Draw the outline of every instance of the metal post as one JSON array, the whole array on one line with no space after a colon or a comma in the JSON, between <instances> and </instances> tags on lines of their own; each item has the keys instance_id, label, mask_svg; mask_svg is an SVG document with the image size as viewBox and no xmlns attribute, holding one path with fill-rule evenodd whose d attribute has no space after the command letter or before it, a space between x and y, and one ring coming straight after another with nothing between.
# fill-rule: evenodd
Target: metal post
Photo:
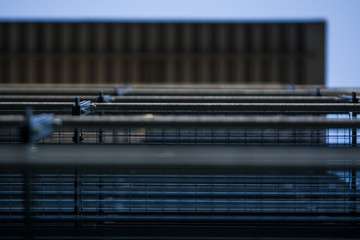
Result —
<instances>
[{"instance_id":1,"label":"metal post","mask_svg":"<svg viewBox=\"0 0 360 240\"><path fill-rule=\"evenodd\" d=\"M81 134L79 128L75 128L74 131L73 142L77 144L82 142L83 139Z\"/></svg>"},{"instance_id":2,"label":"metal post","mask_svg":"<svg viewBox=\"0 0 360 240\"><path fill-rule=\"evenodd\" d=\"M76 167L74 173L74 225L77 230L79 227L79 218L81 209L80 204L80 194L81 188L80 190L81 181L79 172L79 168Z\"/></svg>"},{"instance_id":3,"label":"metal post","mask_svg":"<svg viewBox=\"0 0 360 240\"><path fill-rule=\"evenodd\" d=\"M103 130L101 127L99 130L99 143L103 143ZM103 116L104 114L104 112L100 112L100 114L98 115Z\"/></svg>"},{"instance_id":4,"label":"metal post","mask_svg":"<svg viewBox=\"0 0 360 240\"><path fill-rule=\"evenodd\" d=\"M25 221L24 226L25 224L24 238L27 239L33 239L32 228L31 209L31 171L29 167L25 167L24 174L24 209Z\"/></svg>"},{"instance_id":5,"label":"metal post","mask_svg":"<svg viewBox=\"0 0 360 240\"><path fill-rule=\"evenodd\" d=\"M356 194L356 173L357 175L356 169L354 165L354 161L352 161L351 176L351 190L352 196L351 194L352 208L352 213L355 214L356 214L357 210L357 206L356 201L357 201ZM357 128L352 128L352 147L357 147ZM356 92L352 92L352 103L358 103L358 100L356 96ZM352 112L352 118L354 121L357 117L357 113L356 112Z\"/></svg>"}]
</instances>

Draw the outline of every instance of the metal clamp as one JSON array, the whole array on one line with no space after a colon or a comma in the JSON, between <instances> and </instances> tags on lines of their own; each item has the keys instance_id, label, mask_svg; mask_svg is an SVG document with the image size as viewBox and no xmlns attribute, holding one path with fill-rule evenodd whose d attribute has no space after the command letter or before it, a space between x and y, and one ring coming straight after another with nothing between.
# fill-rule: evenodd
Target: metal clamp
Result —
<instances>
[{"instance_id":1,"label":"metal clamp","mask_svg":"<svg viewBox=\"0 0 360 240\"><path fill-rule=\"evenodd\" d=\"M295 86L292 84L286 84L285 87L285 89L291 91L295 90Z\"/></svg>"},{"instance_id":2,"label":"metal clamp","mask_svg":"<svg viewBox=\"0 0 360 240\"><path fill-rule=\"evenodd\" d=\"M92 107L96 106L92 104L91 101L80 101L80 98L78 97L75 98L75 103L72 108L72 115L81 116L83 116L89 114L91 111L91 107Z\"/></svg>"},{"instance_id":3,"label":"metal clamp","mask_svg":"<svg viewBox=\"0 0 360 240\"><path fill-rule=\"evenodd\" d=\"M320 88L315 88L317 89L310 89L309 91L309 95L312 96L322 96Z\"/></svg>"},{"instance_id":4,"label":"metal clamp","mask_svg":"<svg viewBox=\"0 0 360 240\"><path fill-rule=\"evenodd\" d=\"M356 92L352 92L352 95L351 96L347 95L341 95L339 98L339 102L346 103L359 103L359 99L356 94Z\"/></svg>"},{"instance_id":5,"label":"metal clamp","mask_svg":"<svg viewBox=\"0 0 360 240\"><path fill-rule=\"evenodd\" d=\"M56 124L60 125L62 123L55 119L55 118L54 114L47 114L33 115L32 113L32 109L27 109L24 121L21 126L21 138L23 143L34 143L38 141L43 139L52 133L54 124Z\"/></svg>"},{"instance_id":6,"label":"metal clamp","mask_svg":"<svg viewBox=\"0 0 360 240\"><path fill-rule=\"evenodd\" d=\"M114 94L116 96L122 96L124 95L124 91L126 91L131 90L132 86L129 84L125 84L124 87L115 87Z\"/></svg>"},{"instance_id":7,"label":"metal clamp","mask_svg":"<svg viewBox=\"0 0 360 240\"><path fill-rule=\"evenodd\" d=\"M109 95L104 95L104 93L105 92L101 91L100 90L99 95L97 99L97 102L100 103L107 103L111 102L111 96Z\"/></svg>"}]
</instances>

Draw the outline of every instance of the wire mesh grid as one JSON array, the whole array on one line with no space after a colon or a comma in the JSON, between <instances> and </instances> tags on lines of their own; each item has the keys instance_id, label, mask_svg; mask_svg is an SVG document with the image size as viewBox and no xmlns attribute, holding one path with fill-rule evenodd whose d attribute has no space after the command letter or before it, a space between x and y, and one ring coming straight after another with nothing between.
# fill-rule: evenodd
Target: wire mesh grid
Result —
<instances>
[{"instance_id":1,"label":"wire mesh grid","mask_svg":"<svg viewBox=\"0 0 360 240\"><path fill-rule=\"evenodd\" d=\"M269 144L275 145L286 144L307 144L311 145L318 144L325 144L327 136L325 130L321 129L311 129L307 130L301 129L282 130L276 129L196 129L150 128L133 128L131 129L114 129L109 131L100 129L80 129L81 143L97 143L120 144L236 144L245 145L256 144L260 145ZM43 143L73 143L74 129L56 131L52 136L43 141ZM347 135L338 134L336 138L342 138Z\"/></svg>"},{"instance_id":2,"label":"wire mesh grid","mask_svg":"<svg viewBox=\"0 0 360 240\"><path fill-rule=\"evenodd\" d=\"M360 132L358 129L340 128L291 128L287 129L263 128L230 128L222 128L177 128L173 127L155 128L115 128L111 129L91 128L58 128L49 136L39 142L43 144L69 144L73 143L104 144L121 144L125 145L134 144L211 144L234 145L346 145L355 145L359 143ZM6 129L0 129L0 142L5 143L16 143L21 141L19 128L8 128ZM350 114L327 114L326 118L333 119L353 119L351 112Z\"/></svg>"},{"instance_id":3,"label":"wire mesh grid","mask_svg":"<svg viewBox=\"0 0 360 240\"><path fill-rule=\"evenodd\" d=\"M360 136L360 131L356 130L356 135L353 135L353 129L261 129L203 129L199 128L193 129L155 128L142 128L120 129L107 130L97 129L82 128L78 129L59 129L38 143L43 144L69 144L74 143L75 131L79 132L79 142L91 144L121 144L125 145L144 144L210 144L233 145L347 145L358 144L359 139L354 143ZM18 129L12 129L5 132L1 132L0 138L2 143L19 143L21 140Z\"/></svg>"},{"instance_id":4,"label":"wire mesh grid","mask_svg":"<svg viewBox=\"0 0 360 240\"><path fill-rule=\"evenodd\" d=\"M353 144L355 145L359 143L359 137L360 133L358 129L349 129L334 128L330 129L327 129L327 136L328 134L327 143L330 144L337 144L335 145L344 144ZM351 119L355 118L355 115L354 117L352 112L348 114L327 114L326 118L333 119Z\"/></svg>"},{"instance_id":5,"label":"wire mesh grid","mask_svg":"<svg viewBox=\"0 0 360 240\"><path fill-rule=\"evenodd\" d=\"M210 169L99 169L88 168L64 169L34 169L28 179L22 169L0 169L0 228L23 228L27 226L27 219L31 219L31 227L60 227L78 229L78 227L115 227L134 224L219 223L256 223L307 224L353 226L360 222L359 207L360 172L344 165L344 168L312 169L302 169L298 171L286 171L279 169L226 171ZM287 129L257 128L228 129L225 125L223 129L199 128L118 128L114 129L84 128L59 128L39 143L44 144L73 144L77 141L86 144L117 144L121 145L144 144L191 144L252 145L316 145L353 146L359 142L360 131L356 129L335 128ZM9 128L0 130L1 143L17 143L21 141L19 128ZM352 114L328 114L327 118L352 118ZM30 195L25 194L30 190Z\"/></svg>"},{"instance_id":6,"label":"wire mesh grid","mask_svg":"<svg viewBox=\"0 0 360 240\"><path fill-rule=\"evenodd\" d=\"M294 172L286 172L274 169L263 172L212 172L204 169L180 170L162 169L161 171L152 169L134 169L130 170L118 169L80 169L74 170L67 169L63 170L36 170L31 174L30 183L31 188L30 211L33 226L73 226L77 224L86 226L122 224L131 221L206 221L238 221L255 219L260 216L270 221L277 221L286 216L288 221L298 221L302 218L314 221L326 221L330 222L359 220L359 193L351 184L351 169L330 169L326 171L305 170ZM2 170L0 175L1 183L1 218L2 226L14 226L23 224L25 219L24 176L20 171L10 170L6 171ZM358 183L360 176L359 171L356 177Z\"/></svg>"},{"instance_id":7,"label":"wire mesh grid","mask_svg":"<svg viewBox=\"0 0 360 240\"><path fill-rule=\"evenodd\" d=\"M352 129L291 129L287 130L281 129L190 129L173 129L169 128L155 129L142 128L106 130L98 129L85 129L79 129L80 143L99 144L152 144L202 144L243 145L349 145L353 144L353 136ZM38 143L43 144L69 144L74 143L74 129L60 129ZM6 132L2 132L0 138L2 143L17 143L21 141L20 134L15 128ZM358 130L356 137L357 139L360 135Z\"/></svg>"},{"instance_id":8,"label":"wire mesh grid","mask_svg":"<svg viewBox=\"0 0 360 240\"><path fill-rule=\"evenodd\" d=\"M360 134L358 130L341 128L321 129L275 129L267 128L255 129L251 128L233 129L220 129L190 128L186 129L174 128L129 128L127 129L114 129L111 131L100 129L80 129L81 139L83 143L99 143L122 144L221 144L258 145L346 145L357 144L356 140ZM60 129L43 143L69 143L73 141L73 129ZM326 117L330 119L352 119L352 113L347 114L327 114Z\"/></svg>"},{"instance_id":9,"label":"wire mesh grid","mask_svg":"<svg viewBox=\"0 0 360 240\"><path fill-rule=\"evenodd\" d=\"M286 144L293 145L309 145L340 144L351 144L351 134L349 129L341 129L334 131L328 132L324 129L290 129L286 130L282 129L207 129L199 128L187 129L165 128L134 128L106 130L98 129L81 128L77 129L59 129L43 140L38 143L50 144L68 144L74 142L75 131L79 131L79 142L86 143L121 144L214 144L265 145L282 145ZM21 141L19 132L15 129L11 129L1 133L0 139L5 143L15 143Z\"/></svg>"}]
</instances>

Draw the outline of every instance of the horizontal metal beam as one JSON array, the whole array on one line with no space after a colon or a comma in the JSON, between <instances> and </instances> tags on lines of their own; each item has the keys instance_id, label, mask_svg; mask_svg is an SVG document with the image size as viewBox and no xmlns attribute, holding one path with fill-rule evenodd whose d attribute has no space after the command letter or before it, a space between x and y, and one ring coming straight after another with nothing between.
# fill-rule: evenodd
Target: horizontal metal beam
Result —
<instances>
[{"instance_id":1,"label":"horizontal metal beam","mask_svg":"<svg viewBox=\"0 0 360 240\"><path fill-rule=\"evenodd\" d=\"M153 103L223 103L335 103L340 101L340 98L335 96L111 96L109 101L116 103L134 102ZM47 96L35 95L2 95L0 98L0 102L73 102L76 96L62 95ZM83 99L89 100L93 102L98 102L98 96L79 96Z\"/></svg>"},{"instance_id":2,"label":"horizontal metal beam","mask_svg":"<svg viewBox=\"0 0 360 240\"><path fill-rule=\"evenodd\" d=\"M319 94L318 89L261 89L238 89L234 88L226 89L183 89L179 88L169 89L131 89L124 92L125 95L152 96L168 95L185 96L242 96L311 96L315 96ZM343 94L351 94L351 92L344 91L340 90L319 89L322 96L337 96Z\"/></svg>"},{"instance_id":3,"label":"horizontal metal beam","mask_svg":"<svg viewBox=\"0 0 360 240\"><path fill-rule=\"evenodd\" d=\"M201 88L197 87L191 88L185 88L181 86L173 88L153 87L144 88L140 87L136 88L125 89L121 90L124 95L140 95L138 96L150 95L154 96L159 95L192 96L260 96L258 95L267 96L315 96L320 94L323 96L337 96L343 94L351 94L354 90L358 94L360 93L360 89L327 89L311 88L307 89L303 88L296 89L270 88L238 88L229 86L228 88ZM4 87L0 88L0 94L3 95L75 95L98 95L99 91L103 90L105 94L114 94L116 88L78 87L48 87L39 85L35 87Z\"/></svg>"},{"instance_id":4,"label":"horizontal metal beam","mask_svg":"<svg viewBox=\"0 0 360 240\"><path fill-rule=\"evenodd\" d=\"M164 167L185 168L215 168L219 167L232 168L252 167L256 168L267 167L305 167L309 168L316 167L360 167L360 148L290 147L253 147L205 146L129 146L73 145L42 146L32 147L24 145L1 145L0 150L2 154L0 161L0 166L11 165L56 166L60 165L67 166L81 165L82 166L103 166L160 168Z\"/></svg>"},{"instance_id":5,"label":"horizontal metal beam","mask_svg":"<svg viewBox=\"0 0 360 240\"><path fill-rule=\"evenodd\" d=\"M209 114L222 113L337 113L360 112L360 104L348 103L97 103L92 107L93 112L133 113L205 113ZM39 112L70 113L73 103L57 102L0 102L0 111L4 113L19 112L31 107Z\"/></svg>"},{"instance_id":6,"label":"horizontal metal beam","mask_svg":"<svg viewBox=\"0 0 360 240\"><path fill-rule=\"evenodd\" d=\"M323 117L293 116L240 116L236 117L230 116L169 116L155 116L150 115L136 116L108 116L87 116L83 117L71 116L57 116L54 120L54 125L60 125L63 127L79 127L100 128L104 129L108 128L112 129L117 128L141 128L145 127L150 128L219 128L225 129L238 128L271 128L282 129L286 128L290 129L313 128L319 129L336 128L360 128L360 119L336 119ZM5 127L17 127L24 121L24 117L19 115L4 115L0 117L0 126Z\"/></svg>"},{"instance_id":7,"label":"horizontal metal beam","mask_svg":"<svg viewBox=\"0 0 360 240\"><path fill-rule=\"evenodd\" d=\"M340 103L180 103L117 103L99 103L95 105L97 111L131 112L159 112L157 113L165 112L199 112L203 113L232 112L251 112L255 113L266 112L343 112L356 112L360 111L360 104Z\"/></svg>"}]
</instances>

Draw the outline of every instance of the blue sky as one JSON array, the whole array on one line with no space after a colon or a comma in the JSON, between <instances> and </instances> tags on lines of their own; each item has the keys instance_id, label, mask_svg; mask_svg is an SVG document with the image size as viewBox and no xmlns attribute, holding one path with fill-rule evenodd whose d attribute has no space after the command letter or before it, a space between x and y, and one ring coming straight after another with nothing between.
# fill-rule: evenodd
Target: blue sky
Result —
<instances>
[{"instance_id":1,"label":"blue sky","mask_svg":"<svg viewBox=\"0 0 360 240\"><path fill-rule=\"evenodd\" d=\"M327 36L326 79L328 87L360 87L360 0L230 0L172 0L132 0L126 1L118 0L12 0L0 0L0 19L18 19L25 20L30 19L81 20L85 19L98 20L123 20L150 20L154 19L161 20L173 19L178 20L243 20L247 21L256 20L317 20L322 19L327 21Z\"/></svg>"}]
</instances>

